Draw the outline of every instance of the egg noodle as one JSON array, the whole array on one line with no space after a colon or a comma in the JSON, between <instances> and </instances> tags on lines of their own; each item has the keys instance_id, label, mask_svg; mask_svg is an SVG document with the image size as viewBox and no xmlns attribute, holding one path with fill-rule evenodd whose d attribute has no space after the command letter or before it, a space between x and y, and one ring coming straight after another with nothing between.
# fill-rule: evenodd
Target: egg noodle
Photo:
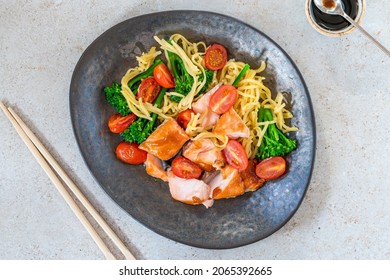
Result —
<instances>
[{"instance_id":1,"label":"egg noodle","mask_svg":"<svg viewBox=\"0 0 390 280\"><path fill-rule=\"evenodd\" d=\"M122 94L126 99L130 109L135 115L142 118L151 119L150 114L155 112L161 120L173 118L181 111L191 108L197 94L204 85L207 79L200 81L198 77L202 73L205 78L205 70L203 60L207 47L204 42L191 43L183 36L179 34L173 34L168 41L154 37L167 58L168 51L177 54L182 60L187 71L193 78L193 84L189 93L178 103L171 100L170 95L183 96L171 90L165 94L162 106L158 108L149 103L137 99L127 84L130 80L147 69L162 52L153 47L147 52L136 58L139 65L128 70L121 80ZM261 143L264 134L269 124L275 123L282 132L298 131L297 127L287 125L286 120L293 117L292 113L285 108L286 100L282 93L277 93L273 100L271 90L263 84L264 77L260 74L266 69L266 64L263 60L257 69L248 69L237 85L238 97L234 105L234 109L250 130L250 137L238 139L244 148L249 158L254 158ZM218 148L223 149L228 141L228 136L213 133L213 127L201 127L202 115L193 113L185 132L194 140L202 138L210 138ZM218 72L218 75L214 74L213 81L209 84L208 90L218 84L227 84L231 85L244 67L246 63L232 59ZM274 117L273 121L265 122L258 122L258 112L260 107L271 108Z\"/></svg>"}]
</instances>

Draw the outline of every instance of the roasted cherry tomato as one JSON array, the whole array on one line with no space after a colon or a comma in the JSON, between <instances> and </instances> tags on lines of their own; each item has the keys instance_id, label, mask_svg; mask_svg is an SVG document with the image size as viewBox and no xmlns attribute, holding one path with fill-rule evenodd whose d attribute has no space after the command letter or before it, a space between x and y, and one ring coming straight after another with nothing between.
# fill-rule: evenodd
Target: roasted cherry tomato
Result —
<instances>
[{"instance_id":1,"label":"roasted cherry tomato","mask_svg":"<svg viewBox=\"0 0 390 280\"><path fill-rule=\"evenodd\" d=\"M238 141L230 139L232 140L229 140L226 146L222 151L227 163L235 168L240 171L242 171L246 169L248 165L248 157L244 149Z\"/></svg>"},{"instance_id":2,"label":"roasted cherry tomato","mask_svg":"<svg viewBox=\"0 0 390 280\"><path fill-rule=\"evenodd\" d=\"M234 104L238 97L238 95L237 91L235 87L230 85L223 85L218 88L216 92L211 96L209 106L212 111L218 114L222 114L228 111Z\"/></svg>"},{"instance_id":3,"label":"roasted cherry tomato","mask_svg":"<svg viewBox=\"0 0 390 280\"><path fill-rule=\"evenodd\" d=\"M141 164L145 162L147 157L147 152L138 148L138 144L134 143L122 142L117 146L116 150L116 154L117 158L126 163L131 164Z\"/></svg>"},{"instance_id":4,"label":"roasted cherry tomato","mask_svg":"<svg viewBox=\"0 0 390 280\"><path fill-rule=\"evenodd\" d=\"M219 44L212 44L207 50L205 56L205 65L207 69L212 70L217 70L222 69L225 65L227 61L227 52L224 46L223 46Z\"/></svg>"},{"instance_id":5,"label":"roasted cherry tomato","mask_svg":"<svg viewBox=\"0 0 390 280\"><path fill-rule=\"evenodd\" d=\"M138 99L142 98L142 101L152 103L157 97L159 93L161 88L160 86L153 77L148 77L141 82L136 98Z\"/></svg>"},{"instance_id":6,"label":"roasted cherry tomato","mask_svg":"<svg viewBox=\"0 0 390 280\"><path fill-rule=\"evenodd\" d=\"M202 173L202 170L198 165L186 158L181 156L177 156L172 162L172 172L177 176L181 178L190 179L195 179L200 177Z\"/></svg>"},{"instance_id":7,"label":"roasted cherry tomato","mask_svg":"<svg viewBox=\"0 0 390 280\"><path fill-rule=\"evenodd\" d=\"M108 121L108 125L109 129L112 133L121 133L129 127L137 118L138 117L134 114L130 114L126 116L122 116L121 114L117 113L112 115L111 115Z\"/></svg>"},{"instance_id":8,"label":"roasted cherry tomato","mask_svg":"<svg viewBox=\"0 0 390 280\"><path fill-rule=\"evenodd\" d=\"M175 82L173 76L168 68L165 64L161 63L156 66L153 73L155 79L159 85L165 88L174 88L175 86Z\"/></svg>"},{"instance_id":9,"label":"roasted cherry tomato","mask_svg":"<svg viewBox=\"0 0 390 280\"><path fill-rule=\"evenodd\" d=\"M181 112L177 115L177 119L176 119L179 125L184 129L186 129L191 119L191 114L195 112L194 111L190 109L187 109Z\"/></svg>"},{"instance_id":10,"label":"roasted cherry tomato","mask_svg":"<svg viewBox=\"0 0 390 280\"><path fill-rule=\"evenodd\" d=\"M256 169L256 175L261 178L266 180L270 180L275 179L283 175L286 169L286 162L284 158L280 156L275 156L277 157L271 157L263 160L259 163L257 164Z\"/></svg>"}]
</instances>

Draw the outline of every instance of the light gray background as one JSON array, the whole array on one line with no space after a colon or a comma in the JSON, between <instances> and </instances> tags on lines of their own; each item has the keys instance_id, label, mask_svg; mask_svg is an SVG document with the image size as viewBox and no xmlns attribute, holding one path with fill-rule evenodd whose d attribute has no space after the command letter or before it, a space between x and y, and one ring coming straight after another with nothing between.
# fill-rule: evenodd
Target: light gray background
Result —
<instances>
[{"instance_id":1,"label":"light gray background","mask_svg":"<svg viewBox=\"0 0 390 280\"><path fill-rule=\"evenodd\" d=\"M138 1L63 1L59 0L25 1L0 1L0 100L13 107L36 133L99 211L139 259L390 259L390 208L388 200L390 196L390 131L389 127L390 105L390 59L357 31L343 38L330 38L319 34L308 23L304 10L304 1L247 0L243 1ZM174 9L201 9L222 13L238 18L263 31L287 51L302 73L310 91L317 123L317 153L312 181L304 201L294 217L280 230L265 240L241 248L226 250L205 250L182 245L157 235L134 220L111 200L94 180L83 161L74 138L69 115L69 86L72 72L83 51L99 35L112 26L131 17L147 13ZM0 113L0 259L104 259L103 255L23 143L5 116ZM362 25L386 46L390 48L390 10L387 0L368 1Z\"/></svg>"}]
</instances>

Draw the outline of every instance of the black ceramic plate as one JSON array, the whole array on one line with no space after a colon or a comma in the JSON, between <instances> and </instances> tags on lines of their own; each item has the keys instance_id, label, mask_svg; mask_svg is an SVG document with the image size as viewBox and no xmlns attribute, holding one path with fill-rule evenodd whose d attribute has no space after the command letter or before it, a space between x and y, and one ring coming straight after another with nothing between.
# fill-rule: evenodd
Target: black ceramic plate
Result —
<instances>
[{"instance_id":1,"label":"black ceramic plate","mask_svg":"<svg viewBox=\"0 0 390 280\"><path fill-rule=\"evenodd\" d=\"M305 195L311 176L315 152L315 127L312 107L308 91L301 75L291 59L279 46L263 33L236 19L215 13L195 11L169 11L136 17L123 22L111 28L95 40L84 52L74 71L70 88L70 110L75 136L84 159L91 172L102 187L113 200L134 218L155 232L178 242L202 248L233 248L261 240L278 230L293 216ZM172 33L180 33L193 41L202 40L209 44L215 41L227 47L229 57L249 62L252 67L258 67L261 60L267 60L266 83L273 92L282 91L291 93L292 109L294 116L293 123L300 128L293 136L299 141L299 148L288 157L289 169L286 175L272 182L268 182L260 190L232 199L215 201L214 205L208 209L203 206L190 206L173 200L169 194L168 185L147 175L143 166L133 166L124 164L115 158L114 151L121 138L109 132L106 124L109 117L115 110L106 102L102 90L104 86L120 80L128 68L137 65L135 57L157 45L153 38L154 34L167 39Z\"/></svg>"}]
</instances>

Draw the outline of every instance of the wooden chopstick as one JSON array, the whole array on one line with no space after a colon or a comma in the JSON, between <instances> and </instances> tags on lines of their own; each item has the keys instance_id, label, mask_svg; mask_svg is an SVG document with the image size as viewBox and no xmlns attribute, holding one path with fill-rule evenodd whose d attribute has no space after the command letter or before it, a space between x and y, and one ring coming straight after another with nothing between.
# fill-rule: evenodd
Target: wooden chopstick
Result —
<instances>
[{"instance_id":1,"label":"wooden chopstick","mask_svg":"<svg viewBox=\"0 0 390 280\"><path fill-rule=\"evenodd\" d=\"M66 189L53 170L54 169L82 204L122 253L127 260L135 260L135 258L111 228L82 193L70 178L38 139L34 134L14 111L10 107L6 108L0 100L0 106L24 142L56 187L75 214L90 234L107 259L116 259L105 244L96 231L84 215L81 210L69 194Z\"/></svg>"},{"instance_id":2,"label":"wooden chopstick","mask_svg":"<svg viewBox=\"0 0 390 280\"><path fill-rule=\"evenodd\" d=\"M20 118L11 108L7 108L19 124L33 143L57 173L63 180L82 204L110 238L122 253L126 259L130 260L134 260L135 258L131 252L130 252L111 228L96 210L83 194L74 183L57 162L47 150L35 135L25 124Z\"/></svg>"}]
</instances>

